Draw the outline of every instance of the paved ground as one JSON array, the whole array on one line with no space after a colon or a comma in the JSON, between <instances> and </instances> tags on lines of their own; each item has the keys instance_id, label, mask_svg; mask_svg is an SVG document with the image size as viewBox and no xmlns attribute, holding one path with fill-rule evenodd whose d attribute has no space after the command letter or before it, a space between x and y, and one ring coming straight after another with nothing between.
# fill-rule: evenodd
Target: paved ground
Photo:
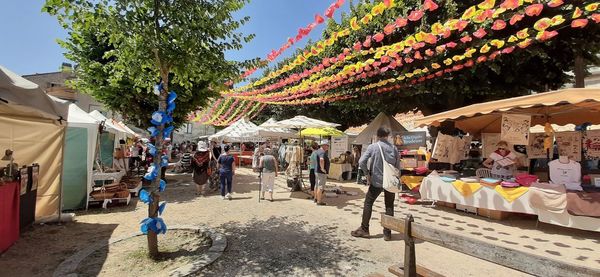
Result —
<instances>
[{"instance_id":1,"label":"paved ground","mask_svg":"<svg viewBox=\"0 0 600 277\"><path fill-rule=\"evenodd\" d=\"M169 202L163 219L170 225L203 224L219 230L228 236L229 245L223 256L214 264L203 271L202 276L363 276L373 273L388 275L387 267L402 260L404 244L399 234L393 234L394 241L386 242L382 239L378 216L384 209L382 196L376 201L371 227L372 239L355 239L348 234L360 224L365 186L349 183L338 183L344 190L359 192L357 196L342 195L327 199L328 206L316 206L301 192L290 193L285 186L285 178L280 176L276 183L275 202L258 201L258 187L256 174L247 169L240 169L234 180L234 200L222 200L216 195L205 197L195 196L190 175L169 176L170 184L163 198ZM411 212L419 224L425 224L541 255L591 267L600 267L600 234L557 227L541 223L537 227L534 219L515 218L502 221L496 221L443 208L417 205L408 205L397 200L397 217ZM139 228L138 222L145 217L146 205L135 201L126 207L113 207L108 210L95 209L78 213L76 222L60 225L37 226L24 234L18 243L0 257L0 276L48 276L62 260L91 242L101 241L131 233ZM526 276L521 273L427 243L417 243L417 262L433 270L451 276Z\"/></svg>"}]
</instances>

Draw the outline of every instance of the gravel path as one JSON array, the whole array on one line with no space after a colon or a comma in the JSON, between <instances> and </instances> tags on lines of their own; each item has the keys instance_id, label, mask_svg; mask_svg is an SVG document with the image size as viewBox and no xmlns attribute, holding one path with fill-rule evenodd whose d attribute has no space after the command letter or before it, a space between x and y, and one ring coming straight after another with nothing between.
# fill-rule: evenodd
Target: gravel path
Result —
<instances>
[{"instance_id":1,"label":"gravel path","mask_svg":"<svg viewBox=\"0 0 600 277\"><path fill-rule=\"evenodd\" d=\"M359 226L366 187L352 183L340 183L344 190L358 192L358 196L340 195L336 198L326 198L327 206L317 206L302 192L290 193L285 184L285 177L281 176L277 179L274 202L258 201L257 175L248 169L239 169L234 179L234 200L228 201L215 194L204 197L195 195L190 175L169 176L169 185L163 199L169 201L163 218L168 225L201 224L227 234L229 245L222 257L202 272L201 276L364 276L376 273L388 276L387 267L402 260L404 244L399 234L393 234L393 241L387 242L383 240L378 218L384 207L382 195L376 203L371 224L371 239L355 239L348 234ZM442 208L405 204L397 200L397 217L409 212L414 215L417 223L430 225L538 254L592 267L600 267L600 234L568 229L542 224L536 229L535 220L518 218L501 221L495 221ZM107 210L95 209L78 213L75 222L59 226L55 225L35 226L32 231L26 232L16 245L0 257L0 276L48 276L61 261L87 244L131 233L139 228L138 222L145 217L147 206L134 200L128 207L113 207ZM449 276L525 276L525 274L426 243L417 243L417 262L433 270Z\"/></svg>"}]
</instances>

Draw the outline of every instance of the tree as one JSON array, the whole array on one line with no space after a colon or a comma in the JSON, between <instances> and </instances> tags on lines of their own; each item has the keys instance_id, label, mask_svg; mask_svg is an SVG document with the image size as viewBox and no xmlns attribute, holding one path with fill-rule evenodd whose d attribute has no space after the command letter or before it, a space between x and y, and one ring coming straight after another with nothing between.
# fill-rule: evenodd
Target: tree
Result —
<instances>
[{"instance_id":1,"label":"tree","mask_svg":"<svg viewBox=\"0 0 600 277\"><path fill-rule=\"evenodd\" d=\"M409 85L388 93L367 95L361 95L350 100L318 105L302 106L268 107L262 117L274 117L280 119L298 114L303 114L350 125L359 125L369 122L380 110L392 114L419 109L427 115L475 103L523 95L533 91L546 91L559 88L573 79L567 72L575 70L575 57L581 56L587 65L599 64L597 55L600 49L600 28L595 24L589 23L585 30L568 28L561 29L558 36L549 41L535 44L523 50L518 51L455 73L414 85ZM421 7L423 0L395 1L396 6L373 18L372 22L347 36L342 38L315 57L309 58L307 62L282 75L267 82L264 86L272 84L290 75L308 70L317 65L326 57L336 56L346 48L352 49L354 43L364 41L366 36L378 33L388 24L397 18ZM422 20L408 25L389 36L379 43L372 42L375 47L395 43L416 32L421 29L427 30L436 22L444 22L450 18L459 18L468 7L481 1L450 0L448 1L435 1L441 6L436 11L426 13ZM323 34L324 39L348 25L352 17L361 18L382 1L358 1L356 5L352 5L348 14L342 14L342 23L329 20ZM413 70L423 63L416 61L410 64L382 74L351 83L323 93L350 93L364 86ZM539 17L527 17L515 25L492 35L501 37L526 27L531 27L536 20L543 17L552 17L560 12L560 9L545 8ZM471 24L461 33L453 35L443 41L456 41L462 36L476 31L478 27ZM580 7L592 1L572 1L560 8L572 9L571 4ZM292 61L293 57L281 61L273 68L278 69ZM298 53L309 50L316 45L312 43L297 51ZM452 51L459 53L465 48L460 45ZM371 56L363 56L363 62ZM347 64L357 62L352 59ZM485 27L490 28L490 22Z\"/></svg>"},{"instance_id":2,"label":"tree","mask_svg":"<svg viewBox=\"0 0 600 277\"><path fill-rule=\"evenodd\" d=\"M67 55L79 64L75 86L79 86L93 93L106 89L100 98L108 99L113 107L118 106L113 99L120 97L122 102L142 96L150 99L155 85L160 82L158 99L142 103L138 107L142 111L154 101L158 102L158 112L165 112L167 107L167 97L173 87L183 88L178 93L192 97L203 97L193 93L221 90L225 82L239 75L239 68L253 66L255 61L237 62L227 61L224 57L224 51L241 49L243 43L252 39L252 35L245 36L235 31L250 19L246 17L240 20L233 19L232 13L241 9L248 0L210 0L206 1L188 0L106 0L93 1L47 0L43 10L56 17L69 33L67 40L61 43L67 50ZM156 177L152 183L151 196L152 200L149 206L148 218L157 218L159 197L158 187L160 179ZM158 257L157 234L151 229L148 233L148 245L150 257ZM163 131L166 124L158 126L159 133L156 137L156 149L163 150ZM158 176L160 176L159 158L155 157L154 166L158 168ZM99 47L93 47L94 40L99 43ZM184 114L192 111L179 109ZM131 91L136 96L128 95Z\"/></svg>"}]
</instances>

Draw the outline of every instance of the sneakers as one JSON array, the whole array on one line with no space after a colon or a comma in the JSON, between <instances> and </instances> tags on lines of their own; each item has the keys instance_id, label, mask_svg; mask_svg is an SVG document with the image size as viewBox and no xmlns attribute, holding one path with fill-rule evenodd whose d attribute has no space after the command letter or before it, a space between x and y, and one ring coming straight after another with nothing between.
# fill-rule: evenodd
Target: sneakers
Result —
<instances>
[{"instance_id":1,"label":"sneakers","mask_svg":"<svg viewBox=\"0 0 600 277\"><path fill-rule=\"evenodd\" d=\"M362 227L360 227L354 231L351 232L351 234L353 237L366 238L370 238L370 235L368 230L364 230Z\"/></svg>"},{"instance_id":2,"label":"sneakers","mask_svg":"<svg viewBox=\"0 0 600 277\"><path fill-rule=\"evenodd\" d=\"M229 192L225 197L230 200L232 199L232 196Z\"/></svg>"},{"instance_id":3,"label":"sneakers","mask_svg":"<svg viewBox=\"0 0 600 277\"><path fill-rule=\"evenodd\" d=\"M221 196L222 200L225 200L227 198L225 196Z\"/></svg>"},{"instance_id":4,"label":"sneakers","mask_svg":"<svg viewBox=\"0 0 600 277\"><path fill-rule=\"evenodd\" d=\"M384 232L383 235L384 240L386 241L390 241L392 240L391 231L390 233Z\"/></svg>"}]
</instances>

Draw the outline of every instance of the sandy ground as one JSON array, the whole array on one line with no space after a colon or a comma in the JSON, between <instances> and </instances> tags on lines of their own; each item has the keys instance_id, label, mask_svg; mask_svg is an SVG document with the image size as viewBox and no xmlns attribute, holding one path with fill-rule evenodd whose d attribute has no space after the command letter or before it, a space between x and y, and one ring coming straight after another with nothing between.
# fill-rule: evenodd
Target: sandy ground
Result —
<instances>
[{"instance_id":1,"label":"sandy ground","mask_svg":"<svg viewBox=\"0 0 600 277\"><path fill-rule=\"evenodd\" d=\"M195 196L190 175L167 176L170 182L162 200L169 201L163 217L168 225L191 224L206 225L227 234L229 245L223 256L212 265L201 272L201 276L362 276L376 273L391 276L387 271L388 266L402 261L404 248L401 234L393 234L393 241L383 241L378 214L384 211L383 195L376 202L371 223L371 239L356 239L348 234L359 226L366 187L349 182L338 183L344 190L359 192L357 196L341 195L326 200L328 206L317 206L302 192L290 193L285 186L285 177L281 176L276 181L275 202L258 201L257 175L248 169L240 169L234 179L234 200L222 200L219 195ZM541 223L536 226L536 220L529 218L515 218L497 221L448 209L421 205L408 205L396 199L396 216L403 216L407 213L414 214L416 222L544 256L594 268L600 267L600 234L563 228ZM50 276L58 264L69 256L92 242L104 241L132 233L139 229L139 221L145 218L147 205L135 200L128 206L115 206L107 210L93 209L77 213L76 222L59 225L38 225L24 234L18 243L0 257L0 276ZM417 263L448 276L527 276L522 273L427 243L417 243Z\"/></svg>"}]
</instances>

